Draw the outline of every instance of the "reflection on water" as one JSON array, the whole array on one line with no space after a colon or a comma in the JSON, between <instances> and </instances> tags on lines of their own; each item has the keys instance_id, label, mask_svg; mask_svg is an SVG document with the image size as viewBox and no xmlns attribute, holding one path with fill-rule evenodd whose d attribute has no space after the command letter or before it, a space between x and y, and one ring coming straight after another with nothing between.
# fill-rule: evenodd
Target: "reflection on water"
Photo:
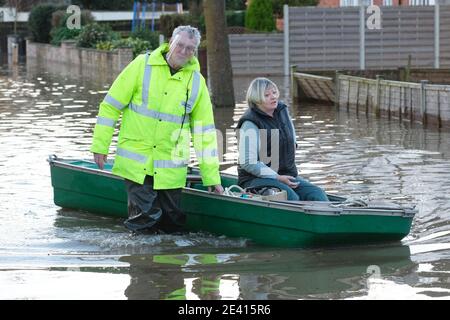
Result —
<instances>
[{"instance_id":1,"label":"reflection on water","mask_svg":"<svg viewBox=\"0 0 450 320\"><path fill-rule=\"evenodd\" d=\"M256 247L244 239L233 239L200 233L181 235L149 235L131 236L123 229L121 220L58 208L53 203L47 156L54 153L67 158L88 158L92 131L98 106L113 81L113 75L97 74L92 70L52 64L43 65L29 63L25 66L0 68L0 212L0 299L81 299L98 298L121 299L204 299L419 298L449 298L450 208L450 133L394 120L377 119L370 115L353 115L330 106L310 105L291 106L299 144L296 159L301 174L329 192L363 198L390 200L417 205L419 212L414 221L411 233L401 244L315 250L292 250ZM236 139L233 130L239 117L245 111L244 96L251 78L235 78L235 85L238 104L234 110L217 109L215 113L217 128L223 132L223 170L235 173ZM285 78L273 78L280 88L282 97L289 103L289 81Z\"/></svg>"},{"instance_id":2,"label":"reflection on water","mask_svg":"<svg viewBox=\"0 0 450 320\"><path fill-rule=\"evenodd\" d=\"M411 262L408 246L397 246L399 247L362 249L347 248L345 261L342 256L343 251L330 250L326 251L307 250L247 251L231 254L189 254L142 256L125 256L120 260L130 263L131 282L126 292L128 299L185 299L189 296L201 299L286 299L309 298L342 298L364 294L369 274L366 269L375 262L379 265L383 273L393 275L400 272L410 272L416 265ZM166 286L154 286L156 291L148 291L143 288L155 281ZM186 279L190 279L191 287L186 286ZM180 277L172 277L179 272ZM154 280L160 276L162 280Z\"/></svg>"}]
</instances>

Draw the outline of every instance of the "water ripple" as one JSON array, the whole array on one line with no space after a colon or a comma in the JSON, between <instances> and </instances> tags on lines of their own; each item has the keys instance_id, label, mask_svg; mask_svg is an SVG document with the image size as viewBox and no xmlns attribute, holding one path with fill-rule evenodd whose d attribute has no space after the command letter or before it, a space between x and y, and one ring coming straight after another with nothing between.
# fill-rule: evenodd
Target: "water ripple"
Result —
<instances>
[{"instance_id":1,"label":"water ripple","mask_svg":"<svg viewBox=\"0 0 450 320\"><path fill-rule=\"evenodd\" d=\"M363 250L372 256L360 263L361 252L352 256L349 250L287 251L281 264L279 258L268 258L264 249L253 247L244 239L232 239L204 234L131 236L124 230L121 220L62 210L53 204L49 170L46 158L50 153L69 158L90 158L89 149L98 106L113 81L109 76L91 74L93 70L78 74L66 66L46 66L44 70L38 65L29 64L15 69L0 67L0 220L0 267L28 266L37 269L54 265L75 266L84 264L77 258L67 258L71 253L93 254L90 267L101 266L100 254L110 255L107 265L119 265L115 256L210 252L224 254L246 251L232 270L230 266L221 263L216 269L201 270L197 264L188 277L184 275L185 269L166 273L150 272L157 280L147 279L145 265L140 273L145 285L152 281L159 288L167 289L165 293L149 293L149 298L162 298L184 285L194 295L198 283L208 283L210 277L221 280L220 291L223 297L270 298L340 298L362 297L375 298L390 289L394 295L409 297L448 297L448 289L442 275L449 271L450 247L450 133L393 120L378 119L371 115L360 117L331 107L304 104L299 107L289 106L294 121L299 145L296 155L296 162L301 175L333 193L376 200L392 200L406 204L416 204L419 211L413 223L411 234L402 242L411 248L400 258L395 248L385 251L395 253L385 261L385 256L377 256L373 248L368 247ZM237 146L233 128L247 107L241 103L232 110L216 110L216 126L223 131L226 159L225 172L236 173ZM14 288L14 279L19 278L30 285L47 286L39 278L44 271L25 272L1 273L9 288ZM384 273L378 289L366 290L367 267L371 265L379 265ZM237 101L242 101L250 79L236 78ZM63 278L72 285L79 278L83 284L92 281L89 271L83 275ZM51 270L46 279L56 288L60 273ZM36 291L19 294L15 298L48 297ZM287 96L288 88L282 86L284 79L279 79L283 95ZM182 281L171 286L172 280L182 277ZM257 263L249 263L248 252ZM314 266L304 271L310 260ZM238 279L240 292L234 292ZM202 298L212 296L203 295L197 290L197 295ZM112 152L117 142L116 137L112 144ZM336 260L325 260L332 255ZM219 292L211 297L221 297Z\"/></svg>"}]
</instances>

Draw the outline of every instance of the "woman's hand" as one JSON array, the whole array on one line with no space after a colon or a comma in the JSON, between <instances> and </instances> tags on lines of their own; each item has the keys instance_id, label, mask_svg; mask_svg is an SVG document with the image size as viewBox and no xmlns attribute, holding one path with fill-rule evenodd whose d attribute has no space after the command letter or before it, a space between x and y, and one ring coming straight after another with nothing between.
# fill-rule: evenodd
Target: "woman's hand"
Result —
<instances>
[{"instance_id":1,"label":"woman's hand","mask_svg":"<svg viewBox=\"0 0 450 320\"><path fill-rule=\"evenodd\" d=\"M293 188L293 189L298 187L298 183L293 181L295 181L295 178L291 176L283 175L278 175L277 178L277 180L287 185L291 188Z\"/></svg>"}]
</instances>

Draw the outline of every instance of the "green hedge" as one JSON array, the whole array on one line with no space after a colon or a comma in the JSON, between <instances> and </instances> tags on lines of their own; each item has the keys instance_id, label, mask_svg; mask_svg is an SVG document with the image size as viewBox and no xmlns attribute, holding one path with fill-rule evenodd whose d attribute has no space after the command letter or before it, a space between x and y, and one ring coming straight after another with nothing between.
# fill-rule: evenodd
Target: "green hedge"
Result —
<instances>
[{"instance_id":1,"label":"green hedge","mask_svg":"<svg viewBox=\"0 0 450 320\"><path fill-rule=\"evenodd\" d=\"M283 16L283 6L286 4L292 7L307 6L315 6L317 5L319 1L317 0L272 0L273 12L276 16L281 17Z\"/></svg>"},{"instance_id":2,"label":"green hedge","mask_svg":"<svg viewBox=\"0 0 450 320\"><path fill-rule=\"evenodd\" d=\"M172 35L173 30L177 27L181 25L191 24L190 23L191 18L189 15L183 14L171 14L169 15L161 15L159 20L160 26L160 32L164 35L166 39L169 39Z\"/></svg>"},{"instance_id":3,"label":"green hedge","mask_svg":"<svg viewBox=\"0 0 450 320\"><path fill-rule=\"evenodd\" d=\"M202 35L205 35L206 33L205 19L203 14L198 18L192 16L188 14L173 14L169 15L162 15L160 18L160 30L167 40L170 38L174 29L180 25L190 25L198 28ZM227 10L226 12L227 26L245 26L246 12L244 11L233 11Z\"/></svg>"},{"instance_id":4,"label":"green hedge","mask_svg":"<svg viewBox=\"0 0 450 320\"><path fill-rule=\"evenodd\" d=\"M245 27L245 22L246 12L244 11L226 11L226 15L227 25L228 27L233 26L240 26Z\"/></svg>"},{"instance_id":5,"label":"green hedge","mask_svg":"<svg viewBox=\"0 0 450 320\"><path fill-rule=\"evenodd\" d=\"M52 28L52 14L60 8L53 5L47 4L36 6L31 10L28 21L28 26L31 33L34 41L44 43L49 43L50 39L50 32Z\"/></svg>"},{"instance_id":6,"label":"green hedge","mask_svg":"<svg viewBox=\"0 0 450 320\"><path fill-rule=\"evenodd\" d=\"M269 32L275 30L275 21L273 15L272 0L252 0L247 12L245 20L246 28L257 31L262 31Z\"/></svg>"},{"instance_id":7,"label":"green hedge","mask_svg":"<svg viewBox=\"0 0 450 320\"><path fill-rule=\"evenodd\" d=\"M226 0L226 10L231 10L235 11L246 10L246 0Z\"/></svg>"},{"instance_id":8,"label":"green hedge","mask_svg":"<svg viewBox=\"0 0 450 320\"><path fill-rule=\"evenodd\" d=\"M69 29L67 26L67 19L72 15L63 10L60 10L53 13L52 22L53 27L50 33L51 39L51 43L55 45L60 45L61 41L71 39L75 39L81 34L81 29ZM85 26L94 22L94 20L90 12L91 11L83 10L81 13L81 26Z\"/></svg>"},{"instance_id":9,"label":"green hedge","mask_svg":"<svg viewBox=\"0 0 450 320\"><path fill-rule=\"evenodd\" d=\"M139 39L145 41L147 41L152 49L157 48L159 45L159 32L153 32L149 29L137 29L137 30L133 32L130 34L130 38L135 39Z\"/></svg>"},{"instance_id":10,"label":"green hedge","mask_svg":"<svg viewBox=\"0 0 450 320\"><path fill-rule=\"evenodd\" d=\"M132 48L133 52L133 58L137 57L138 55L147 51L150 51L156 48L148 41L137 38L131 38L110 41L103 41L96 44L96 49L101 50L107 50L109 51L118 48L124 48L122 47Z\"/></svg>"},{"instance_id":11,"label":"green hedge","mask_svg":"<svg viewBox=\"0 0 450 320\"><path fill-rule=\"evenodd\" d=\"M112 31L111 26L107 24L103 24L93 23L82 27L81 31L77 39L77 46L81 47L90 48L96 48L97 43L101 42L119 40L120 38L120 34L116 32Z\"/></svg>"}]
</instances>

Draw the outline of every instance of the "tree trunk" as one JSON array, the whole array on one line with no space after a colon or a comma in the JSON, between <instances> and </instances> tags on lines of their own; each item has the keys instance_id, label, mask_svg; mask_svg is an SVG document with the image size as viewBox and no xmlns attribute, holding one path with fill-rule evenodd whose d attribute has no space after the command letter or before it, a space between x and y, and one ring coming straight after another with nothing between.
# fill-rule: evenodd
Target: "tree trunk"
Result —
<instances>
[{"instance_id":1,"label":"tree trunk","mask_svg":"<svg viewBox=\"0 0 450 320\"><path fill-rule=\"evenodd\" d=\"M212 102L217 107L234 107L235 103L230 53L228 35L226 28L225 9L225 0L204 0L203 3L205 19L207 40L208 79Z\"/></svg>"}]
</instances>

